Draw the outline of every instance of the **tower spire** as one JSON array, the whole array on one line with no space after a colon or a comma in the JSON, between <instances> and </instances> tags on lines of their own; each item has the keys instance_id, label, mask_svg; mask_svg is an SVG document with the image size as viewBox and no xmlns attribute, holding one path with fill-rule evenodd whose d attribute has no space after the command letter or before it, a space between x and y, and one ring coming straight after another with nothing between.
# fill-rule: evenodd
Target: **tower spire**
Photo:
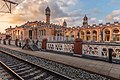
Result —
<instances>
[{"instance_id":1,"label":"tower spire","mask_svg":"<svg viewBox=\"0 0 120 80\"><path fill-rule=\"evenodd\" d=\"M63 27L67 27L67 22L65 20L64 18Z\"/></svg>"},{"instance_id":2,"label":"tower spire","mask_svg":"<svg viewBox=\"0 0 120 80\"><path fill-rule=\"evenodd\" d=\"M83 26L87 27L88 25L88 17L86 15L86 13L83 19Z\"/></svg>"}]
</instances>

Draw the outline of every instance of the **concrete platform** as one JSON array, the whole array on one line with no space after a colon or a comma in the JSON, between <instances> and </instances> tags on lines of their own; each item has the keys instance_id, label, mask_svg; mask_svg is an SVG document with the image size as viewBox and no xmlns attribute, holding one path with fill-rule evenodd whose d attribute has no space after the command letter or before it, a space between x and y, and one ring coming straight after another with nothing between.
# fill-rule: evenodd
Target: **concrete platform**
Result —
<instances>
[{"instance_id":1,"label":"concrete platform","mask_svg":"<svg viewBox=\"0 0 120 80\"><path fill-rule=\"evenodd\" d=\"M75 57L64 55L52 53L39 51L34 51L24 50L20 48L14 46L2 45L0 44L1 47L3 47L18 51L23 52L27 54L35 55L36 56L50 60L58 62L72 66L83 69L84 70L85 70L93 72L104 75L113 77L115 78L120 79L120 64L109 63L107 62L93 60L87 59L76 57Z\"/></svg>"}]
</instances>

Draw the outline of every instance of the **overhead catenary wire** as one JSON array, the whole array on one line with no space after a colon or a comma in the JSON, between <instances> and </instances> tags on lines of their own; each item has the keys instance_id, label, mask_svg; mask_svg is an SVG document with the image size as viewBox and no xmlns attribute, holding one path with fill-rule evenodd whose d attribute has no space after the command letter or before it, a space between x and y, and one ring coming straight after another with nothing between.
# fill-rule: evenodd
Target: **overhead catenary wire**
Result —
<instances>
[{"instance_id":1,"label":"overhead catenary wire","mask_svg":"<svg viewBox=\"0 0 120 80\"><path fill-rule=\"evenodd\" d=\"M24 1L26 0L21 0L18 4L16 1L17 6L16 4L15 6L11 8L11 13L12 15L12 10L19 5ZM0 13L0 17L5 15L6 14L10 12L0 11L1 15ZM6 4L5 3L1 6L0 10L2 10L5 6ZM8 1L6 0L0 0L1 1ZM13 2L14 4L16 3L14 2ZM14 14L13 13L13 15L14 15Z\"/></svg>"},{"instance_id":2,"label":"overhead catenary wire","mask_svg":"<svg viewBox=\"0 0 120 80\"><path fill-rule=\"evenodd\" d=\"M24 1L26 0L21 0L21 2L17 3L18 2L13 2L9 0L1 0L5 2L4 4L0 9L0 13L11 13L12 9L13 9L23 2ZM5 6L6 4L6 8L7 7L9 11L8 12L6 11L1 11ZM11 8L12 4L16 6L13 7ZM7 3L7 2L11 4L9 6ZM15 4L16 4L17 5L15 5Z\"/></svg>"},{"instance_id":3,"label":"overhead catenary wire","mask_svg":"<svg viewBox=\"0 0 120 80\"><path fill-rule=\"evenodd\" d=\"M0 9L1 10L5 5L5 3Z\"/></svg>"},{"instance_id":4,"label":"overhead catenary wire","mask_svg":"<svg viewBox=\"0 0 120 80\"><path fill-rule=\"evenodd\" d=\"M5 3L4 4L2 7L1 6L0 12L3 13L11 13L11 5L14 4L18 4L12 1L6 0L1 0ZM3 11L1 10L5 7L3 6L5 5L9 11ZM9 5L8 6L8 4L9 4Z\"/></svg>"},{"instance_id":5,"label":"overhead catenary wire","mask_svg":"<svg viewBox=\"0 0 120 80\"><path fill-rule=\"evenodd\" d=\"M26 0L22 0L21 2L17 3L18 4L11 9L13 9L19 5L24 1Z\"/></svg>"}]
</instances>

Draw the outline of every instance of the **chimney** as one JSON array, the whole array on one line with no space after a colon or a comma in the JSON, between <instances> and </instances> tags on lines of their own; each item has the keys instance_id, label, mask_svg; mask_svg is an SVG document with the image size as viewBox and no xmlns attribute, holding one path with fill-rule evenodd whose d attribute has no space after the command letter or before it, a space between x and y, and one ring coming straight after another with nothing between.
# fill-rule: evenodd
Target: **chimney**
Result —
<instances>
[{"instance_id":1,"label":"chimney","mask_svg":"<svg viewBox=\"0 0 120 80\"><path fill-rule=\"evenodd\" d=\"M96 27L96 24L93 24L92 27Z\"/></svg>"},{"instance_id":2,"label":"chimney","mask_svg":"<svg viewBox=\"0 0 120 80\"><path fill-rule=\"evenodd\" d=\"M110 26L110 22L107 22L106 25L109 26Z\"/></svg>"},{"instance_id":3,"label":"chimney","mask_svg":"<svg viewBox=\"0 0 120 80\"><path fill-rule=\"evenodd\" d=\"M120 22L116 21L115 20L114 24L118 24Z\"/></svg>"},{"instance_id":4,"label":"chimney","mask_svg":"<svg viewBox=\"0 0 120 80\"><path fill-rule=\"evenodd\" d=\"M12 26L9 27L12 28Z\"/></svg>"},{"instance_id":5,"label":"chimney","mask_svg":"<svg viewBox=\"0 0 120 80\"><path fill-rule=\"evenodd\" d=\"M102 27L103 25L104 24L100 23L99 26Z\"/></svg>"}]
</instances>

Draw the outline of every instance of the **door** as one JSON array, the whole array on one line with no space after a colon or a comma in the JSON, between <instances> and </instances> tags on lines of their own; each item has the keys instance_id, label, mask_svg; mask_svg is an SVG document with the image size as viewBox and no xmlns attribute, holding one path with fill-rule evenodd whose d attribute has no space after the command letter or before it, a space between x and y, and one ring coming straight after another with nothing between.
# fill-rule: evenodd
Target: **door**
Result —
<instances>
[{"instance_id":1,"label":"door","mask_svg":"<svg viewBox=\"0 0 120 80\"><path fill-rule=\"evenodd\" d=\"M32 30L29 30L29 38L32 39Z\"/></svg>"}]
</instances>

